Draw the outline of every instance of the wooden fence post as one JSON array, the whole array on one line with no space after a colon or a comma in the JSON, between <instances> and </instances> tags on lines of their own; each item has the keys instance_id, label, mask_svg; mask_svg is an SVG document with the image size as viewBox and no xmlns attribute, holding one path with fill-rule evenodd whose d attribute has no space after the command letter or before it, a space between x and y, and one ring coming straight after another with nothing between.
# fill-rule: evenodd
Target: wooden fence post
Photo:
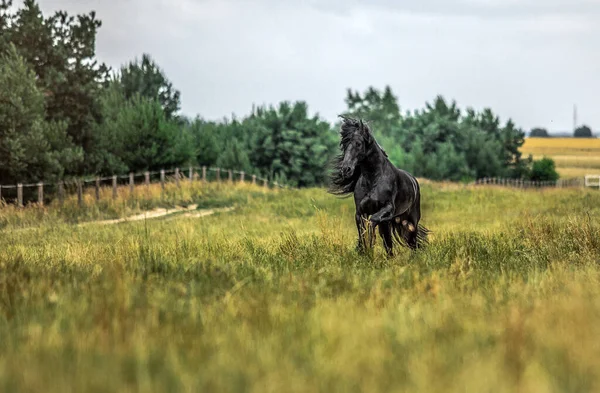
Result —
<instances>
[{"instance_id":1,"label":"wooden fence post","mask_svg":"<svg viewBox=\"0 0 600 393\"><path fill-rule=\"evenodd\" d=\"M96 201L99 201L100 199L100 179L101 178L97 177L95 183L95 193Z\"/></svg>"},{"instance_id":2,"label":"wooden fence post","mask_svg":"<svg viewBox=\"0 0 600 393\"><path fill-rule=\"evenodd\" d=\"M83 204L82 185L82 183L80 179L77 179L77 187L78 205L81 207Z\"/></svg>"},{"instance_id":3,"label":"wooden fence post","mask_svg":"<svg viewBox=\"0 0 600 393\"><path fill-rule=\"evenodd\" d=\"M221 179L220 174L221 169L219 168L216 169L216 174L217 182L220 182Z\"/></svg>"},{"instance_id":4,"label":"wooden fence post","mask_svg":"<svg viewBox=\"0 0 600 393\"><path fill-rule=\"evenodd\" d=\"M17 185L17 203L18 207L23 207L23 187L21 183L20 183L18 184Z\"/></svg>"},{"instance_id":5,"label":"wooden fence post","mask_svg":"<svg viewBox=\"0 0 600 393\"><path fill-rule=\"evenodd\" d=\"M44 202L43 201L44 198L42 197L44 196L43 191L43 184L44 183L40 182L38 184L38 204L41 206L43 206Z\"/></svg>"},{"instance_id":6,"label":"wooden fence post","mask_svg":"<svg viewBox=\"0 0 600 393\"><path fill-rule=\"evenodd\" d=\"M233 181L233 174L231 169L229 169L228 172L228 180L231 184Z\"/></svg>"},{"instance_id":7,"label":"wooden fence post","mask_svg":"<svg viewBox=\"0 0 600 393\"><path fill-rule=\"evenodd\" d=\"M268 186L267 179L263 179L263 185L266 189Z\"/></svg>"},{"instance_id":8,"label":"wooden fence post","mask_svg":"<svg viewBox=\"0 0 600 393\"><path fill-rule=\"evenodd\" d=\"M244 183L245 172L243 171L241 171L240 176L240 183Z\"/></svg>"},{"instance_id":9,"label":"wooden fence post","mask_svg":"<svg viewBox=\"0 0 600 393\"><path fill-rule=\"evenodd\" d=\"M180 181L179 176L180 178L179 169L180 168L176 168L175 171L175 176L176 184L177 188L180 188Z\"/></svg>"},{"instance_id":10,"label":"wooden fence post","mask_svg":"<svg viewBox=\"0 0 600 393\"><path fill-rule=\"evenodd\" d=\"M160 173L160 178L161 188L163 192L165 188L165 170L161 170Z\"/></svg>"},{"instance_id":11,"label":"wooden fence post","mask_svg":"<svg viewBox=\"0 0 600 393\"><path fill-rule=\"evenodd\" d=\"M202 169L202 180L204 184L206 181L206 166L203 166Z\"/></svg>"},{"instance_id":12,"label":"wooden fence post","mask_svg":"<svg viewBox=\"0 0 600 393\"><path fill-rule=\"evenodd\" d=\"M193 182L193 180L194 172L192 167L189 167L189 180L191 185Z\"/></svg>"},{"instance_id":13,"label":"wooden fence post","mask_svg":"<svg viewBox=\"0 0 600 393\"><path fill-rule=\"evenodd\" d=\"M256 175L252 175L252 184L255 185L256 185Z\"/></svg>"},{"instance_id":14,"label":"wooden fence post","mask_svg":"<svg viewBox=\"0 0 600 393\"><path fill-rule=\"evenodd\" d=\"M134 173L132 172L130 172L129 176L129 180L130 192L133 196L134 193L135 182L134 179Z\"/></svg>"},{"instance_id":15,"label":"wooden fence post","mask_svg":"<svg viewBox=\"0 0 600 393\"><path fill-rule=\"evenodd\" d=\"M115 175L113 175L112 180L113 195L113 199L117 199L117 176Z\"/></svg>"},{"instance_id":16,"label":"wooden fence post","mask_svg":"<svg viewBox=\"0 0 600 393\"><path fill-rule=\"evenodd\" d=\"M145 178L145 183L146 187L149 187L150 183L150 174L147 170L144 174Z\"/></svg>"}]
</instances>

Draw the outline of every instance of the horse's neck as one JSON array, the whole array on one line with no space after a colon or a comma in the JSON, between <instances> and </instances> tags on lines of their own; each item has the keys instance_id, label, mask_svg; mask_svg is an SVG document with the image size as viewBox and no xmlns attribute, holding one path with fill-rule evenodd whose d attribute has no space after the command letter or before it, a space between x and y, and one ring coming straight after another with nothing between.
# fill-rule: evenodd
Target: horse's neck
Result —
<instances>
[{"instance_id":1,"label":"horse's neck","mask_svg":"<svg viewBox=\"0 0 600 393\"><path fill-rule=\"evenodd\" d=\"M383 172L383 168L387 160L387 159L381 150L375 147L360 164L360 169L362 175L369 179L373 179L379 176Z\"/></svg>"}]
</instances>

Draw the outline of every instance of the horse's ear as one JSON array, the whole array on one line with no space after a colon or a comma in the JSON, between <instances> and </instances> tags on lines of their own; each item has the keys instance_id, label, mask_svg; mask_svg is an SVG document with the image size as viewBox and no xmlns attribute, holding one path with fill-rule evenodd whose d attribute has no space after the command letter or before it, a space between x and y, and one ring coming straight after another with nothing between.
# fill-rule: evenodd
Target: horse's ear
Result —
<instances>
[{"instance_id":1,"label":"horse's ear","mask_svg":"<svg viewBox=\"0 0 600 393\"><path fill-rule=\"evenodd\" d=\"M348 124L351 120L349 117L343 114L341 114L337 116L342 119L342 120L339 132L340 131L341 133L347 126L348 128Z\"/></svg>"}]
</instances>

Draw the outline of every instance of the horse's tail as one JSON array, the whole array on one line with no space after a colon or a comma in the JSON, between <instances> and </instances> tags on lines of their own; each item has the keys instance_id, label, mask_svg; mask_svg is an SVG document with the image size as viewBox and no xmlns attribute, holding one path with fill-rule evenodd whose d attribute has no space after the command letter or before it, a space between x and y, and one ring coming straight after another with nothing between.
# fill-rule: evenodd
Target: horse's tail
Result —
<instances>
[{"instance_id":1,"label":"horse's tail","mask_svg":"<svg viewBox=\"0 0 600 393\"><path fill-rule=\"evenodd\" d=\"M417 243L419 247L429 244L429 241L428 236L431 231L427 228L424 226L420 224L418 224L417 231Z\"/></svg>"},{"instance_id":2,"label":"horse's tail","mask_svg":"<svg viewBox=\"0 0 600 393\"><path fill-rule=\"evenodd\" d=\"M428 236L431 232L428 228L418 223L416 230L416 235L412 229L406 228L402 223L396 222L394 219L391 224L392 236L393 238L399 245L411 247L411 238L414 242L414 248L422 248L429 244Z\"/></svg>"}]
</instances>

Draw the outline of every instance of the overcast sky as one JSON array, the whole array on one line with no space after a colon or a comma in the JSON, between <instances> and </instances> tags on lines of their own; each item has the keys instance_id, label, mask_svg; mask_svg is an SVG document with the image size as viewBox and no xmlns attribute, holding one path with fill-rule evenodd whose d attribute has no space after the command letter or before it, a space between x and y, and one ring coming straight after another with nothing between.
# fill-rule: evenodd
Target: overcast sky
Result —
<instances>
[{"instance_id":1,"label":"overcast sky","mask_svg":"<svg viewBox=\"0 0 600 393\"><path fill-rule=\"evenodd\" d=\"M151 54L181 93L183 113L193 116L197 114L209 119L248 114L253 103L268 104L286 100L306 100L311 111L332 122L345 108L344 99L347 87L361 91L370 85L382 89L388 83L398 97L402 110L421 108L438 94L457 101L460 107L491 107L504 120L511 118L521 127L545 126L552 131L572 130L573 104L577 104L579 122L588 124L596 131L600 126L600 0L306 0L39 0L45 13L60 9L75 13L95 10L103 23L98 35L97 56L114 68L146 52Z\"/></svg>"}]
</instances>

